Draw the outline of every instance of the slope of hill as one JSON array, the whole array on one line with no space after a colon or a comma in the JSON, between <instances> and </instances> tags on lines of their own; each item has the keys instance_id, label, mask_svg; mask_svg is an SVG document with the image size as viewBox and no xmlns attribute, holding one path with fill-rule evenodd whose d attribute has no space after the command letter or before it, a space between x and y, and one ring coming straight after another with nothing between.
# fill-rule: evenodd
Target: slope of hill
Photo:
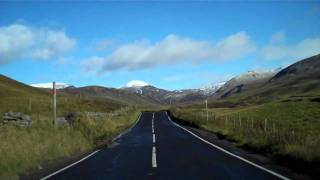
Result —
<instances>
[{"instance_id":1,"label":"slope of hill","mask_svg":"<svg viewBox=\"0 0 320 180\"><path fill-rule=\"evenodd\" d=\"M270 81L279 81L285 79L286 81L290 79L290 80L295 81L295 79L303 79L301 78L308 79L316 79L320 77L320 54L297 62L293 64L282 70L273 77Z\"/></svg>"},{"instance_id":2,"label":"slope of hill","mask_svg":"<svg viewBox=\"0 0 320 180\"><path fill-rule=\"evenodd\" d=\"M9 78L3 75L0 75L0 95L1 99L0 104L0 113L11 111L15 111L22 112L30 114L34 116L39 114L46 116L51 114L51 109L52 103L50 89L35 88ZM96 99L85 99L80 97L70 96L67 94L58 93L57 99L57 103L58 113L62 114L66 112L78 111L83 110L108 111L116 109L121 107L121 103L106 100Z\"/></svg>"},{"instance_id":3,"label":"slope of hill","mask_svg":"<svg viewBox=\"0 0 320 180\"><path fill-rule=\"evenodd\" d=\"M267 71L263 72L249 71L246 73L241 74L233 78L228 81L220 88L213 94L213 97L218 98L225 98L229 96L234 94L238 94L244 91L249 91L247 90L253 89L260 86L266 82L278 72L278 70L273 70L275 71Z\"/></svg>"},{"instance_id":4,"label":"slope of hill","mask_svg":"<svg viewBox=\"0 0 320 180\"><path fill-rule=\"evenodd\" d=\"M2 113L8 111L19 111L24 112L28 111L29 104L30 99L37 100L39 104L43 104L40 102L50 102L50 94L44 90L32 87L19 82L9 78L3 75L0 75L0 95L1 99L0 104L0 113Z\"/></svg>"},{"instance_id":5,"label":"slope of hill","mask_svg":"<svg viewBox=\"0 0 320 180\"><path fill-rule=\"evenodd\" d=\"M320 54L303 60L293 64L284 69L275 75L265 86L273 86L272 90L278 89L282 91L288 91L285 93L291 93L292 95L303 94L307 95L308 94L318 94L320 91Z\"/></svg>"},{"instance_id":6,"label":"slope of hill","mask_svg":"<svg viewBox=\"0 0 320 180\"><path fill-rule=\"evenodd\" d=\"M257 96L267 98L293 98L297 96L305 97L320 96L320 54L315 56L311 57L297 62L280 71L266 83L251 93Z\"/></svg>"}]
</instances>

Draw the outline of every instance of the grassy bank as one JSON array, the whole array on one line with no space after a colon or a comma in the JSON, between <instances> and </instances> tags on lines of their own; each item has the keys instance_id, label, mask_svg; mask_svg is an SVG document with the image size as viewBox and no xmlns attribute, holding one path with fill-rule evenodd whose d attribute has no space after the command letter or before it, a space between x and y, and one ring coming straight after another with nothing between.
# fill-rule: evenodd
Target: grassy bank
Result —
<instances>
[{"instance_id":1,"label":"grassy bank","mask_svg":"<svg viewBox=\"0 0 320 180\"><path fill-rule=\"evenodd\" d=\"M53 127L50 119L46 116L39 115L38 120L34 121L32 126L27 128L21 128L8 125L0 127L0 179L17 179L21 173L30 168L40 166L41 162L54 159L60 157L66 157L72 155L72 154L86 151L94 147L99 140L108 138L132 124L140 111L134 108L127 108L124 110L116 112L102 113L98 115L91 115L87 113L79 113L79 120L72 125L68 125L57 128Z\"/></svg>"},{"instance_id":2,"label":"grassy bank","mask_svg":"<svg viewBox=\"0 0 320 180\"><path fill-rule=\"evenodd\" d=\"M277 156L284 156L307 162L320 162L320 103L315 101L305 99L297 101L282 101L266 103L266 104L246 106L231 108L210 108L208 115L209 117L207 121L205 109L194 108L190 107L186 108L171 108L171 114L175 117L186 121L204 129L222 134L231 140L236 141L238 145L257 150L270 153Z\"/></svg>"}]
</instances>

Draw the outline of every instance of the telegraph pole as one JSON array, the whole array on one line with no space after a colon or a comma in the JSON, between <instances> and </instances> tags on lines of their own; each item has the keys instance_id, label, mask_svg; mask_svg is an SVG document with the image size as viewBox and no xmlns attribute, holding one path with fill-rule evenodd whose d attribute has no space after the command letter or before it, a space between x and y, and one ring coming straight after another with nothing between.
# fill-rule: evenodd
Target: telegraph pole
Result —
<instances>
[{"instance_id":1,"label":"telegraph pole","mask_svg":"<svg viewBox=\"0 0 320 180\"><path fill-rule=\"evenodd\" d=\"M56 125L56 84L54 81L53 84L52 92L53 98L53 124Z\"/></svg>"},{"instance_id":2,"label":"telegraph pole","mask_svg":"<svg viewBox=\"0 0 320 180\"><path fill-rule=\"evenodd\" d=\"M205 100L206 106L206 118L208 124L208 111L207 100Z\"/></svg>"}]
</instances>

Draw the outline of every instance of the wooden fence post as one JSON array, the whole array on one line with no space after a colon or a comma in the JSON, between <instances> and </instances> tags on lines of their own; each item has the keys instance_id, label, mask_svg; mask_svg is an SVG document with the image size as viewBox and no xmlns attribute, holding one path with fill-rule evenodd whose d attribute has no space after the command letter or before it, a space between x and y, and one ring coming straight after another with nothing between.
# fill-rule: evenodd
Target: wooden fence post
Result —
<instances>
[{"instance_id":1,"label":"wooden fence post","mask_svg":"<svg viewBox=\"0 0 320 180\"><path fill-rule=\"evenodd\" d=\"M251 129L253 129L253 118L251 116Z\"/></svg>"},{"instance_id":2,"label":"wooden fence post","mask_svg":"<svg viewBox=\"0 0 320 180\"><path fill-rule=\"evenodd\" d=\"M264 127L264 131L267 132L267 118L265 118Z\"/></svg>"},{"instance_id":3,"label":"wooden fence post","mask_svg":"<svg viewBox=\"0 0 320 180\"><path fill-rule=\"evenodd\" d=\"M29 98L29 112L33 111L32 110L32 105L31 98Z\"/></svg>"}]
</instances>

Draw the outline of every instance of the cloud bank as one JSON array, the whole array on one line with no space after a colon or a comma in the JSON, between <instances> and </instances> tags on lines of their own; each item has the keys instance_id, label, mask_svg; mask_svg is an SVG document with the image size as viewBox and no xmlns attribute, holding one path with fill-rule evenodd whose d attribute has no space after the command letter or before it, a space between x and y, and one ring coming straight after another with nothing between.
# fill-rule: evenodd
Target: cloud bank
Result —
<instances>
[{"instance_id":1,"label":"cloud bank","mask_svg":"<svg viewBox=\"0 0 320 180\"><path fill-rule=\"evenodd\" d=\"M12 25L0 27L0 64L10 63L8 62L22 58L29 58L42 60L47 59L54 58L58 58L62 56L73 48L76 44L76 40L67 36L64 31L58 31L52 30L45 28L36 28L23 25L19 24L12 24Z\"/></svg>"},{"instance_id":2,"label":"cloud bank","mask_svg":"<svg viewBox=\"0 0 320 180\"><path fill-rule=\"evenodd\" d=\"M103 58L103 65L100 71L113 71L123 69L129 70L142 69L163 65L175 64L183 62L188 62L197 63L205 61L212 62L230 60L240 58L247 55L255 50L255 46L246 32L239 32L229 36L215 43L207 41L196 40L186 37L181 37L177 35L171 34L158 42L154 43L150 43L149 41L138 41L120 46L116 49L107 57ZM94 61L88 61L85 63L89 69L97 63Z\"/></svg>"},{"instance_id":3,"label":"cloud bank","mask_svg":"<svg viewBox=\"0 0 320 180\"><path fill-rule=\"evenodd\" d=\"M280 32L274 34L271 38L271 42L267 45L261 49L261 55L264 60L285 60L289 59L294 60L300 60L320 53L320 38L306 38L295 44L287 45L283 42L285 38L284 34Z\"/></svg>"}]
</instances>

